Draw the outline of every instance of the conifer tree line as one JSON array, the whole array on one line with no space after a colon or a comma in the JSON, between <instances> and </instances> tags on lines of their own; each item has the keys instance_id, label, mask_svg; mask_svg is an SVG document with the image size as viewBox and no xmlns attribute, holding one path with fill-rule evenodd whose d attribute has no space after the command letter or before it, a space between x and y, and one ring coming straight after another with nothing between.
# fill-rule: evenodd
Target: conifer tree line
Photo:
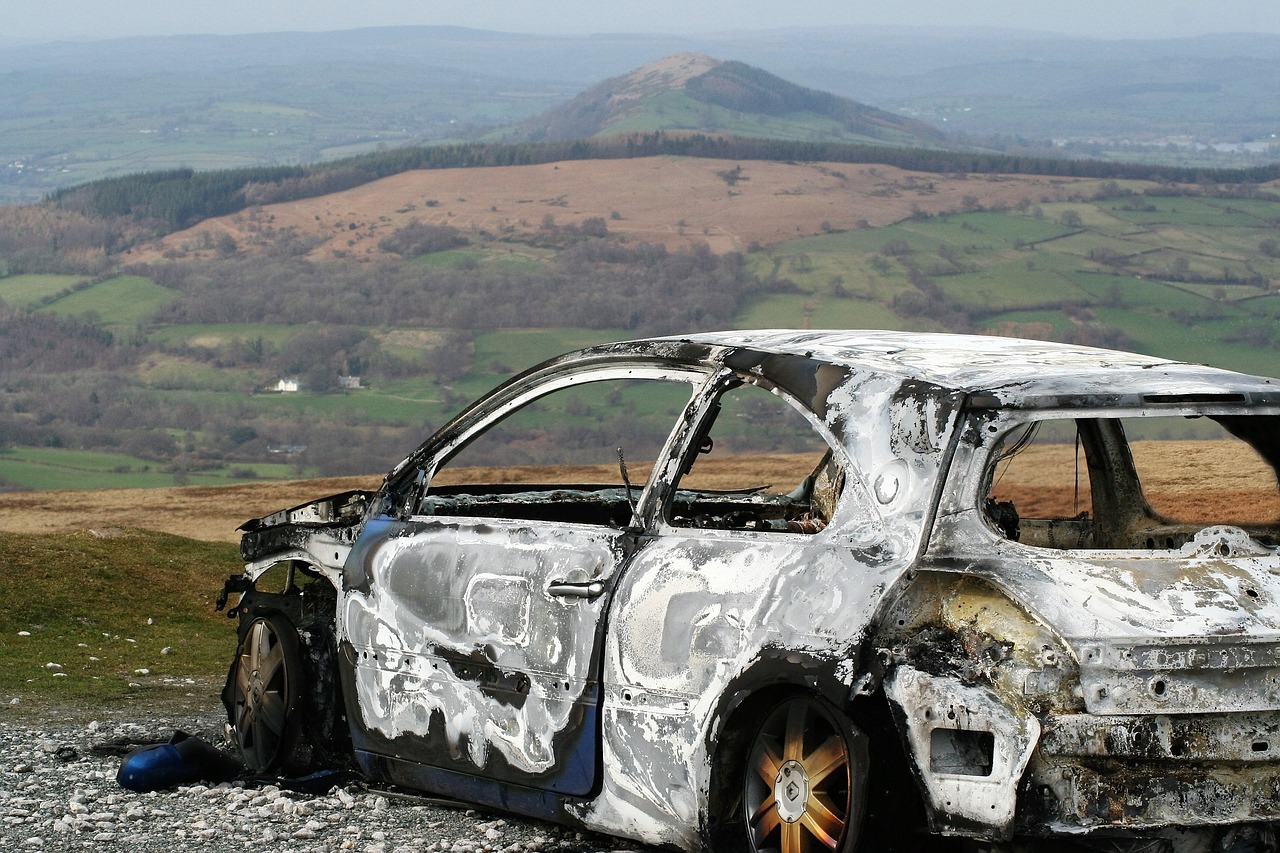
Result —
<instances>
[{"instance_id":1,"label":"conifer tree line","mask_svg":"<svg viewBox=\"0 0 1280 853\"><path fill-rule=\"evenodd\" d=\"M883 164L926 173L1033 174L1060 177L1155 180L1161 182L1235 184L1260 183L1280 178L1280 163L1247 169L1209 170L1156 165L916 148L709 136L704 134L675 134L662 131L601 139L519 144L455 144L411 147L372 153L312 166L262 167L197 172L187 169L150 172L101 180L56 192L51 199L60 207L103 218L124 216L151 223L162 233L188 227L205 218L230 214L251 206L325 195L410 170L531 165L573 160L634 158L666 155L742 160Z\"/></svg>"}]
</instances>

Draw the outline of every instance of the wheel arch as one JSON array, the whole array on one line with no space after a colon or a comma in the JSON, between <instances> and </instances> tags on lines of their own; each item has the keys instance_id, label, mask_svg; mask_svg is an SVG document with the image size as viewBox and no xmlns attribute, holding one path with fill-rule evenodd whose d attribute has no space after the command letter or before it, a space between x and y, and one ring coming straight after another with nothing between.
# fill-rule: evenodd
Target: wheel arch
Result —
<instances>
[{"instance_id":1,"label":"wheel arch","mask_svg":"<svg viewBox=\"0 0 1280 853\"><path fill-rule=\"evenodd\" d=\"M833 667L815 664L809 672L782 678L776 663L786 663L791 670L799 669L794 651L777 654L772 665L767 664L750 669L723 697L707 736L709 775L700 835L705 850L732 851L735 815L741 804L741 779L734 768L740 767L751 749L752 735L772 709L790 698L807 697L819 701L833 715L865 738L867 771L862 823L857 850L914 851L933 849L930 845L943 839L926 837L927 821L910 754L894 720L892 707L882 687L867 693L850 688L846 681L836 677Z\"/></svg>"},{"instance_id":2,"label":"wheel arch","mask_svg":"<svg viewBox=\"0 0 1280 853\"><path fill-rule=\"evenodd\" d=\"M324 571L296 560L283 560L273 565L287 566L289 582L283 591L269 592L258 589L257 578L240 588L241 598L227 615L238 618L236 654L231 663L221 697L231 725L235 727L234 684L241 648L255 622L261 619L272 619L293 634L300 672L300 683L295 704L305 756L300 756L301 763L312 769L319 766L348 767L352 764L350 738L338 667L338 650L336 632L336 609L337 593ZM311 577L311 581L299 587L293 583L295 571Z\"/></svg>"},{"instance_id":3,"label":"wheel arch","mask_svg":"<svg viewBox=\"0 0 1280 853\"><path fill-rule=\"evenodd\" d=\"M769 713L781 703L796 696L819 700L834 717L847 721L851 728L862 731L853 709L852 692L845 678L839 676L840 661L820 657L809 651L779 648L767 650L723 692L706 734L706 750L709 762L707 786L701 822L701 833L705 850L731 851L734 816L741 800L740 778L734 770L746 757L755 731Z\"/></svg>"}]
</instances>

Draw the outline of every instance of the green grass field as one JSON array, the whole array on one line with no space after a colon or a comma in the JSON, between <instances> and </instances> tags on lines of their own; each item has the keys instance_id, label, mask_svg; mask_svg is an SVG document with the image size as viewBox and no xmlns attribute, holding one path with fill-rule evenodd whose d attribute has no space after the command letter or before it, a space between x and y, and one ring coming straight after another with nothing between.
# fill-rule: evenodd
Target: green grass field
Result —
<instances>
[{"instance_id":1,"label":"green grass field","mask_svg":"<svg viewBox=\"0 0 1280 853\"><path fill-rule=\"evenodd\" d=\"M178 295L144 277L122 274L64 296L49 304L46 309L64 316L91 317L106 327L131 328L151 318L162 307Z\"/></svg>"},{"instance_id":2,"label":"green grass field","mask_svg":"<svg viewBox=\"0 0 1280 853\"><path fill-rule=\"evenodd\" d=\"M119 453L55 448L12 447L0 451L0 481L35 490L142 488L166 487L180 484L199 485L224 485L234 482L295 478L298 474L297 469L286 463L251 462L247 463L230 463L225 467L209 471L165 472L161 463Z\"/></svg>"},{"instance_id":3,"label":"green grass field","mask_svg":"<svg viewBox=\"0 0 1280 853\"><path fill-rule=\"evenodd\" d=\"M1280 281L1280 261L1259 250L1263 241L1280 231L1280 202L1246 199L1133 197L1092 202L1044 204L1038 213L978 211L907 220L890 226L793 240L747 256L756 276L789 280L800 292L765 293L752 298L737 315L738 327L781 326L821 327L936 328L947 319L898 316L893 298L913 291L909 269L923 273L943 295L977 317L980 330L1018 333L1049 331L1063 339L1083 322L1119 330L1143 352L1280 376L1280 351L1233 341L1243 324L1280 316L1280 299L1256 281ZM1081 224L1062 225L1062 216L1074 211ZM1168 280L1174 273L1194 280Z\"/></svg>"},{"instance_id":4,"label":"green grass field","mask_svg":"<svg viewBox=\"0 0 1280 853\"><path fill-rule=\"evenodd\" d=\"M0 593L7 605L0 609L0 704L9 714L52 702L94 705L177 697L197 690L206 701L224 676L236 644L234 624L212 606L225 578L239 567L235 544L202 542L159 533L128 530L119 537L99 538L90 534L32 535L0 533L0 552L5 553L6 571L0 574Z\"/></svg>"},{"instance_id":5,"label":"green grass field","mask_svg":"<svg viewBox=\"0 0 1280 853\"><path fill-rule=\"evenodd\" d=\"M23 274L0 278L0 300L12 307L29 308L35 306L43 299L51 298L85 280L82 276L44 274Z\"/></svg>"},{"instance_id":6,"label":"green grass field","mask_svg":"<svg viewBox=\"0 0 1280 853\"><path fill-rule=\"evenodd\" d=\"M716 132L738 136L786 140L864 142L881 144L898 142L908 144L912 141L904 132L894 130L887 133L888 138L876 139L849 131L840 121L816 113L800 112L774 117L759 113L744 113L697 100L682 90L671 90L646 99L641 106L628 112L625 117L607 124L599 135L617 135L638 132L651 132L656 129L712 129Z\"/></svg>"}]
</instances>

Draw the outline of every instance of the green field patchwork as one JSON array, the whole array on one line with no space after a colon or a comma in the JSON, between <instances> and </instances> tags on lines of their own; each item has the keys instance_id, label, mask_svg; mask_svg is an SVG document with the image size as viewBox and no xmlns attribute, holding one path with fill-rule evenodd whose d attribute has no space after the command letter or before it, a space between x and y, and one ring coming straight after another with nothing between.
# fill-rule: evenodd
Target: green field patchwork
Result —
<instances>
[{"instance_id":1,"label":"green field patchwork","mask_svg":"<svg viewBox=\"0 0 1280 853\"><path fill-rule=\"evenodd\" d=\"M106 327L133 327L148 320L161 308L177 297L176 293L144 277L121 274L66 295L49 304L47 310L66 316L86 317L91 316Z\"/></svg>"},{"instance_id":2,"label":"green field patchwork","mask_svg":"<svg viewBox=\"0 0 1280 853\"><path fill-rule=\"evenodd\" d=\"M12 447L0 451L0 482L33 490L76 490L166 487L176 485L225 485L232 482L285 479L297 476L297 470L288 464L259 462L229 463L224 467L206 471L164 471L165 464L120 453L53 448Z\"/></svg>"},{"instance_id":3,"label":"green field patchwork","mask_svg":"<svg viewBox=\"0 0 1280 853\"><path fill-rule=\"evenodd\" d=\"M783 328L880 329L899 330L911 328L910 324L879 303L864 299L794 294L771 294L753 298L735 318L735 327L744 329Z\"/></svg>"},{"instance_id":4,"label":"green field patchwork","mask_svg":"<svg viewBox=\"0 0 1280 853\"><path fill-rule=\"evenodd\" d=\"M0 300L12 307L30 308L39 304L42 300L55 298L59 293L66 291L87 280L82 276L43 274L23 274L0 278Z\"/></svg>"}]
</instances>

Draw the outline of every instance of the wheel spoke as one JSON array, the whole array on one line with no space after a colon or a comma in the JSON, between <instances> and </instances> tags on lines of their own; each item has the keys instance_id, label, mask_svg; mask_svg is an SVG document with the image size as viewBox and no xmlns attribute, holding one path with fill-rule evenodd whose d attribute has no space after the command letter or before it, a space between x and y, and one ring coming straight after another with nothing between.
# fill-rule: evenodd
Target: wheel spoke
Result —
<instances>
[{"instance_id":1,"label":"wheel spoke","mask_svg":"<svg viewBox=\"0 0 1280 853\"><path fill-rule=\"evenodd\" d=\"M781 826L781 853L801 853L802 849L801 845L802 841L801 828L798 823L788 824L784 822Z\"/></svg>"},{"instance_id":2,"label":"wheel spoke","mask_svg":"<svg viewBox=\"0 0 1280 853\"><path fill-rule=\"evenodd\" d=\"M801 818L800 823L815 837L830 849L835 849L846 823L816 797L810 797L805 813Z\"/></svg>"},{"instance_id":3,"label":"wheel spoke","mask_svg":"<svg viewBox=\"0 0 1280 853\"><path fill-rule=\"evenodd\" d=\"M246 641L247 652L249 657L250 668L255 671L261 671L262 663L268 652L271 638L269 629L264 622L256 622L251 628L249 636Z\"/></svg>"},{"instance_id":4,"label":"wheel spoke","mask_svg":"<svg viewBox=\"0 0 1280 853\"><path fill-rule=\"evenodd\" d=\"M282 645L277 641L269 647L264 655L258 660L256 668L261 674L264 683L270 683L278 678L283 678L285 674L284 653Z\"/></svg>"},{"instance_id":5,"label":"wheel spoke","mask_svg":"<svg viewBox=\"0 0 1280 853\"><path fill-rule=\"evenodd\" d=\"M808 756L804 762L811 786L817 787L829 776L835 771L848 765L848 753L842 738L836 734L832 734L823 745Z\"/></svg>"},{"instance_id":6,"label":"wheel spoke","mask_svg":"<svg viewBox=\"0 0 1280 853\"><path fill-rule=\"evenodd\" d=\"M800 762L803 758L803 746L804 742L806 709L802 703L796 701L790 708L787 715L783 756L784 761L794 760Z\"/></svg>"},{"instance_id":7,"label":"wheel spoke","mask_svg":"<svg viewBox=\"0 0 1280 853\"><path fill-rule=\"evenodd\" d=\"M767 800L755 813L751 819L754 833L758 843L763 842L782 822L772 795Z\"/></svg>"},{"instance_id":8,"label":"wheel spoke","mask_svg":"<svg viewBox=\"0 0 1280 853\"><path fill-rule=\"evenodd\" d=\"M761 742L758 746L759 757L756 763L758 773L767 785L771 787L775 782L780 771L783 761L777 754L772 745L766 742Z\"/></svg>"},{"instance_id":9,"label":"wheel spoke","mask_svg":"<svg viewBox=\"0 0 1280 853\"><path fill-rule=\"evenodd\" d=\"M249 727L250 743L251 749L256 759L256 766L264 769L269 766L274 753L274 739L264 736L261 725L254 723Z\"/></svg>"},{"instance_id":10,"label":"wheel spoke","mask_svg":"<svg viewBox=\"0 0 1280 853\"><path fill-rule=\"evenodd\" d=\"M267 726L275 733L283 734L286 722L287 710L284 698L280 693L268 692L263 694L257 717L258 721Z\"/></svg>"},{"instance_id":11,"label":"wheel spoke","mask_svg":"<svg viewBox=\"0 0 1280 853\"><path fill-rule=\"evenodd\" d=\"M235 684L239 696L246 698L250 691L251 679L251 669L249 664L247 655L241 653L237 662Z\"/></svg>"}]
</instances>

